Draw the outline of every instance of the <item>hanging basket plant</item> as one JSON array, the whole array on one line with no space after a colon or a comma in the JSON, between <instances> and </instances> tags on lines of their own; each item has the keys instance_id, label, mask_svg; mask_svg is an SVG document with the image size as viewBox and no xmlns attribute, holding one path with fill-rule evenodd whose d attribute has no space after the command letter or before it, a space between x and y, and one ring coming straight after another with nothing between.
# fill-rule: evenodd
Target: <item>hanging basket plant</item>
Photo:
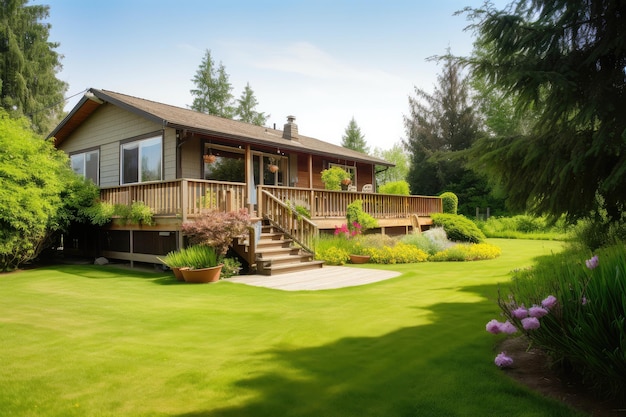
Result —
<instances>
[{"instance_id":1,"label":"hanging basket plant","mask_svg":"<svg viewBox=\"0 0 626 417\"><path fill-rule=\"evenodd\" d=\"M268 165L268 169L271 173L275 173L279 171L279 169L278 165L274 164L270 164Z\"/></svg>"},{"instance_id":2,"label":"hanging basket plant","mask_svg":"<svg viewBox=\"0 0 626 417\"><path fill-rule=\"evenodd\" d=\"M203 155L204 162L210 164L214 163L215 162L217 158L217 156L210 153L208 154Z\"/></svg>"},{"instance_id":3,"label":"hanging basket plant","mask_svg":"<svg viewBox=\"0 0 626 417\"><path fill-rule=\"evenodd\" d=\"M351 183L351 179L349 178L345 178L341 181L342 185L350 185Z\"/></svg>"}]
</instances>

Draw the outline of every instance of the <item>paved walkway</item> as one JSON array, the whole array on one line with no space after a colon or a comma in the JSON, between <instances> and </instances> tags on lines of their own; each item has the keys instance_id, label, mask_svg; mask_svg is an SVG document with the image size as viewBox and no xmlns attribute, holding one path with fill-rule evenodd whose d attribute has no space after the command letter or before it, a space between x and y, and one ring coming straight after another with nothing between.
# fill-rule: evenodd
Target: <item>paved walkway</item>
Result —
<instances>
[{"instance_id":1,"label":"paved walkway","mask_svg":"<svg viewBox=\"0 0 626 417\"><path fill-rule=\"evenodd\" d=\"M308 271L288 273L271 276L256 275L236 276L228 279L229 282L240 283L244 284L288 291L313 290L324 290L363 285L396 277L400 275L400 272L337 266L325 266L320 269L315 269Z\"/></svg>"}]
</instances>

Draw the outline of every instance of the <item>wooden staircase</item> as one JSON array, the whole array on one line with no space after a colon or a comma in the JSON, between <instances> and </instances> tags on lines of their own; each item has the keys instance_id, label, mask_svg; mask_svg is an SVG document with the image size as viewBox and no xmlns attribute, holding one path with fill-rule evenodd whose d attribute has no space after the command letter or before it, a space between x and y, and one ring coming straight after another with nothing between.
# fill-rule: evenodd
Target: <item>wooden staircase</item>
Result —
<instances>
[{"instance_id":1,"label":"wooden staircase","mask_svg":"<svg viewBox=\"0 0 626 417\"><path fill-rule=\"evenodd\" d=\"M257 273L263 275L274 275L313 269L322 268L324 262L314 260L314 255L294 245L293 240L288 238L281 230L271 225L263 225L260 237L256 247L256 259Z\"/></svg>"}]
</instances>

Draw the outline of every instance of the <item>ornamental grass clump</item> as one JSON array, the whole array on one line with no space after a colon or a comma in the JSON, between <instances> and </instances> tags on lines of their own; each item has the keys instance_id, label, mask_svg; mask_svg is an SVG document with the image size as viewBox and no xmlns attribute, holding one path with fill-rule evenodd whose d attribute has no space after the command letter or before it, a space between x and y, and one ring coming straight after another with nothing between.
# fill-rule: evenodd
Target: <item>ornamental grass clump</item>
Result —
<instances>
[{"instance_id":1,"label":"ornamental grass clump","mask_svg":"<svg viewBox=\"0 0 626 417\"><path fill-rule=\"evenodd\" d=\"M505 317L525 331L531 343L547 352L557 368L579 375L585 384L603 397L620 399L626 391L626 250L622 244L599 250L592 258L585 250L572 248L563 253L540 259L536 266L530 270L518 271L511 284L511 294L506 300L500 299L499 304ZM541 295L546 293L553 295L542 299Z\"/></svg>"}]
</instances>

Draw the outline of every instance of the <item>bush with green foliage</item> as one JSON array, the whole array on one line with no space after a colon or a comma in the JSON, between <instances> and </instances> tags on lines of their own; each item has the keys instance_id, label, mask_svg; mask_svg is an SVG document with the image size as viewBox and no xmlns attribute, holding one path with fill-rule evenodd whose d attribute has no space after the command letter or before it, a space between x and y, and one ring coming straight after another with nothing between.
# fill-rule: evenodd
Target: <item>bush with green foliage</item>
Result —
<instances>
[{"instance_id":1,"label":"bush with green foliage","mask_svg":"<svg viewBox=\"0 0 626 417\"><path fill-rule=\"evenodd\" d=\"M119 217L125 224L142 225L140 224L151 225L154 223L153 216L153 210L142 201L134 201L131 205L119 204L115 205L113 209L113 215Z\"/></svg>"},{"instance_id":2,"label":"bush with green foliage","mask_svg":"<svg viewBox=\"0 0 626 417\"><path fill-rule=\"evenodd\" d=\"M539 328L526 332L533 344L547 351L557 365L561 365L562 369L580 374L589 387L606 396L616 398L626 392L626 361L624 355L626 351L626 263L626 254L623 243L599 250L593 258L587 249L572 247L565 252L541 258L533 269L517 271L509 288L510 294L500 297L499 304L505 316L513 323L519 322L519 309L526 310L535 305L540 306L543 299L550 295L556 298L557 304L541 319Z\"/></svg>"},{"instance_id":3,"label":"bush with green foliage","mask_svg":"<svg viewBox=\"0 0 626 417\"><path fill-rule=\"evenodd\" d=\"M98 187L78 176L71 170L68 158L65 153L54 148L52 141L44 139L32 132L26 119L10 119L5 111L0 109L0 270L5 271L14 269L36 257L54 242L53 236L65 230L72 221L89 221L91 216L88 208L94 204L99 194Z\"/></svg>"},{"instance_id":4,"label":"bush with green foliage","mask_svg":"<svg viewBox=\"0 0 626 417\"><path fill-rule=\"evenodd\" d=\"M445 192L440 195L442 202L442 209L443 213L448 214L452 214L456 215L458 212L458 199L457 195L451 192Z\"/></svg>"},{"instance_id":5,"label":"bush with green foliage","mask_svg":"<svg viewBox=\"0 0 626 417\"><path fill-rule=\"evenodd\" d=\"M407 196L410 195L410 190L409 183L403 180L399 181L395 181L389 182L379 186L378 192L382 194L403 195Z\"/></svg>"},{"instance_id":6,"label":"bush with green foliage","mask_svg":"<svg viewBox=\"0 0 626 417\"><path fill-rule=\"evenodd\" d=\"M412 263L425 262L428 258L428 254L415 246L400 242L397 242L394 246L374 247L365 247L362 254L370 255L370 263L387 264Z\"/></svg>"},{"instance_id":7,"label":"bush with green foliage","mask_svg":"<svg viewBox=\"0 0 626 417\"><path fill-rule=\"evenodd\" d=\"M469 244L465 243L459 243L451 246L430 256L429 261L473 261L495 259L501 255L501 250L499 247L485 243L473 243Z\"/></svg>"},{"instance_id":8,"label":"bush with green foliage","mask_svg":"<svg viewBox=\"0 0 626 417\"><path fill-rule=\"evenodd\" d=\"M462 242L481 243L485 240L485 236L482 231L478 228L476 224L469 219L461 215L446 214L438 213L432 213L431 218L435 227L443 227L448 237L451 241Z\"/></svg>"},{"instance_id":9,"label":"bush with green foliage","mask_svg":"<svg viewBox=\"0 0 626 417\"><path fill-rule=\"evenodd\" d=\"M226 279L235 276L239 275L241 268L241 262L237 258L229 257L222 260L223 265L220 276L220 279Z\"/></svg>"},{"instance_id":10,"label":"bush with green foliage","mask_svg":"<svg viewBox=\"0 0 626 417\"><path fill-rule=\"evenodd\" d=\"M324 184L326 190L342 190L342 181L346 179L351 179L350 173L338 166L333 166L327 169L326 169L321 172L321 179Z\"/></svg>"},{"instance_id":11,"label":"bush with green foliage","mask_svg":"<svg viewBox=\"0 0 626 417\"><path fill-rule=\"evenodd\" d=\"M403 236L400 239L401 242L412 245L422 250L428 254L433 255L444 250L453 244L448 239L444 229L441 227L435 227L421 233L414 233Z\"/></svg>"},{"instance_id":12,"label":"bush with green foliage","mask_svg":"<svg viewBox=\"0 0 626 417\"><path fill-rule=\"evenodd\" d=\"M572 226L567 225L564 218L559 219L556 223L552 224L544 217L535 217L528 215L518 215L510 217L491 217L486 220L477 220L475 223L487 237L494 238L518 238L531 239L554 240L565 240L569 239Z\"/></svg>"},{"instance_id":13,"label":"bush with green foliage","mask_svg":"<svg viewBox=\"0 0 626 417\"><path fill-rule=\"evenodd\" d=\"M378 227L378 223L377 220L363 210L362 205L362 200L357 199L347 206L346 213L347 225L351 230L355 227L355 223L360 225L360 231L365 232L366 230Z\"/></svg>"}]
</instances>

